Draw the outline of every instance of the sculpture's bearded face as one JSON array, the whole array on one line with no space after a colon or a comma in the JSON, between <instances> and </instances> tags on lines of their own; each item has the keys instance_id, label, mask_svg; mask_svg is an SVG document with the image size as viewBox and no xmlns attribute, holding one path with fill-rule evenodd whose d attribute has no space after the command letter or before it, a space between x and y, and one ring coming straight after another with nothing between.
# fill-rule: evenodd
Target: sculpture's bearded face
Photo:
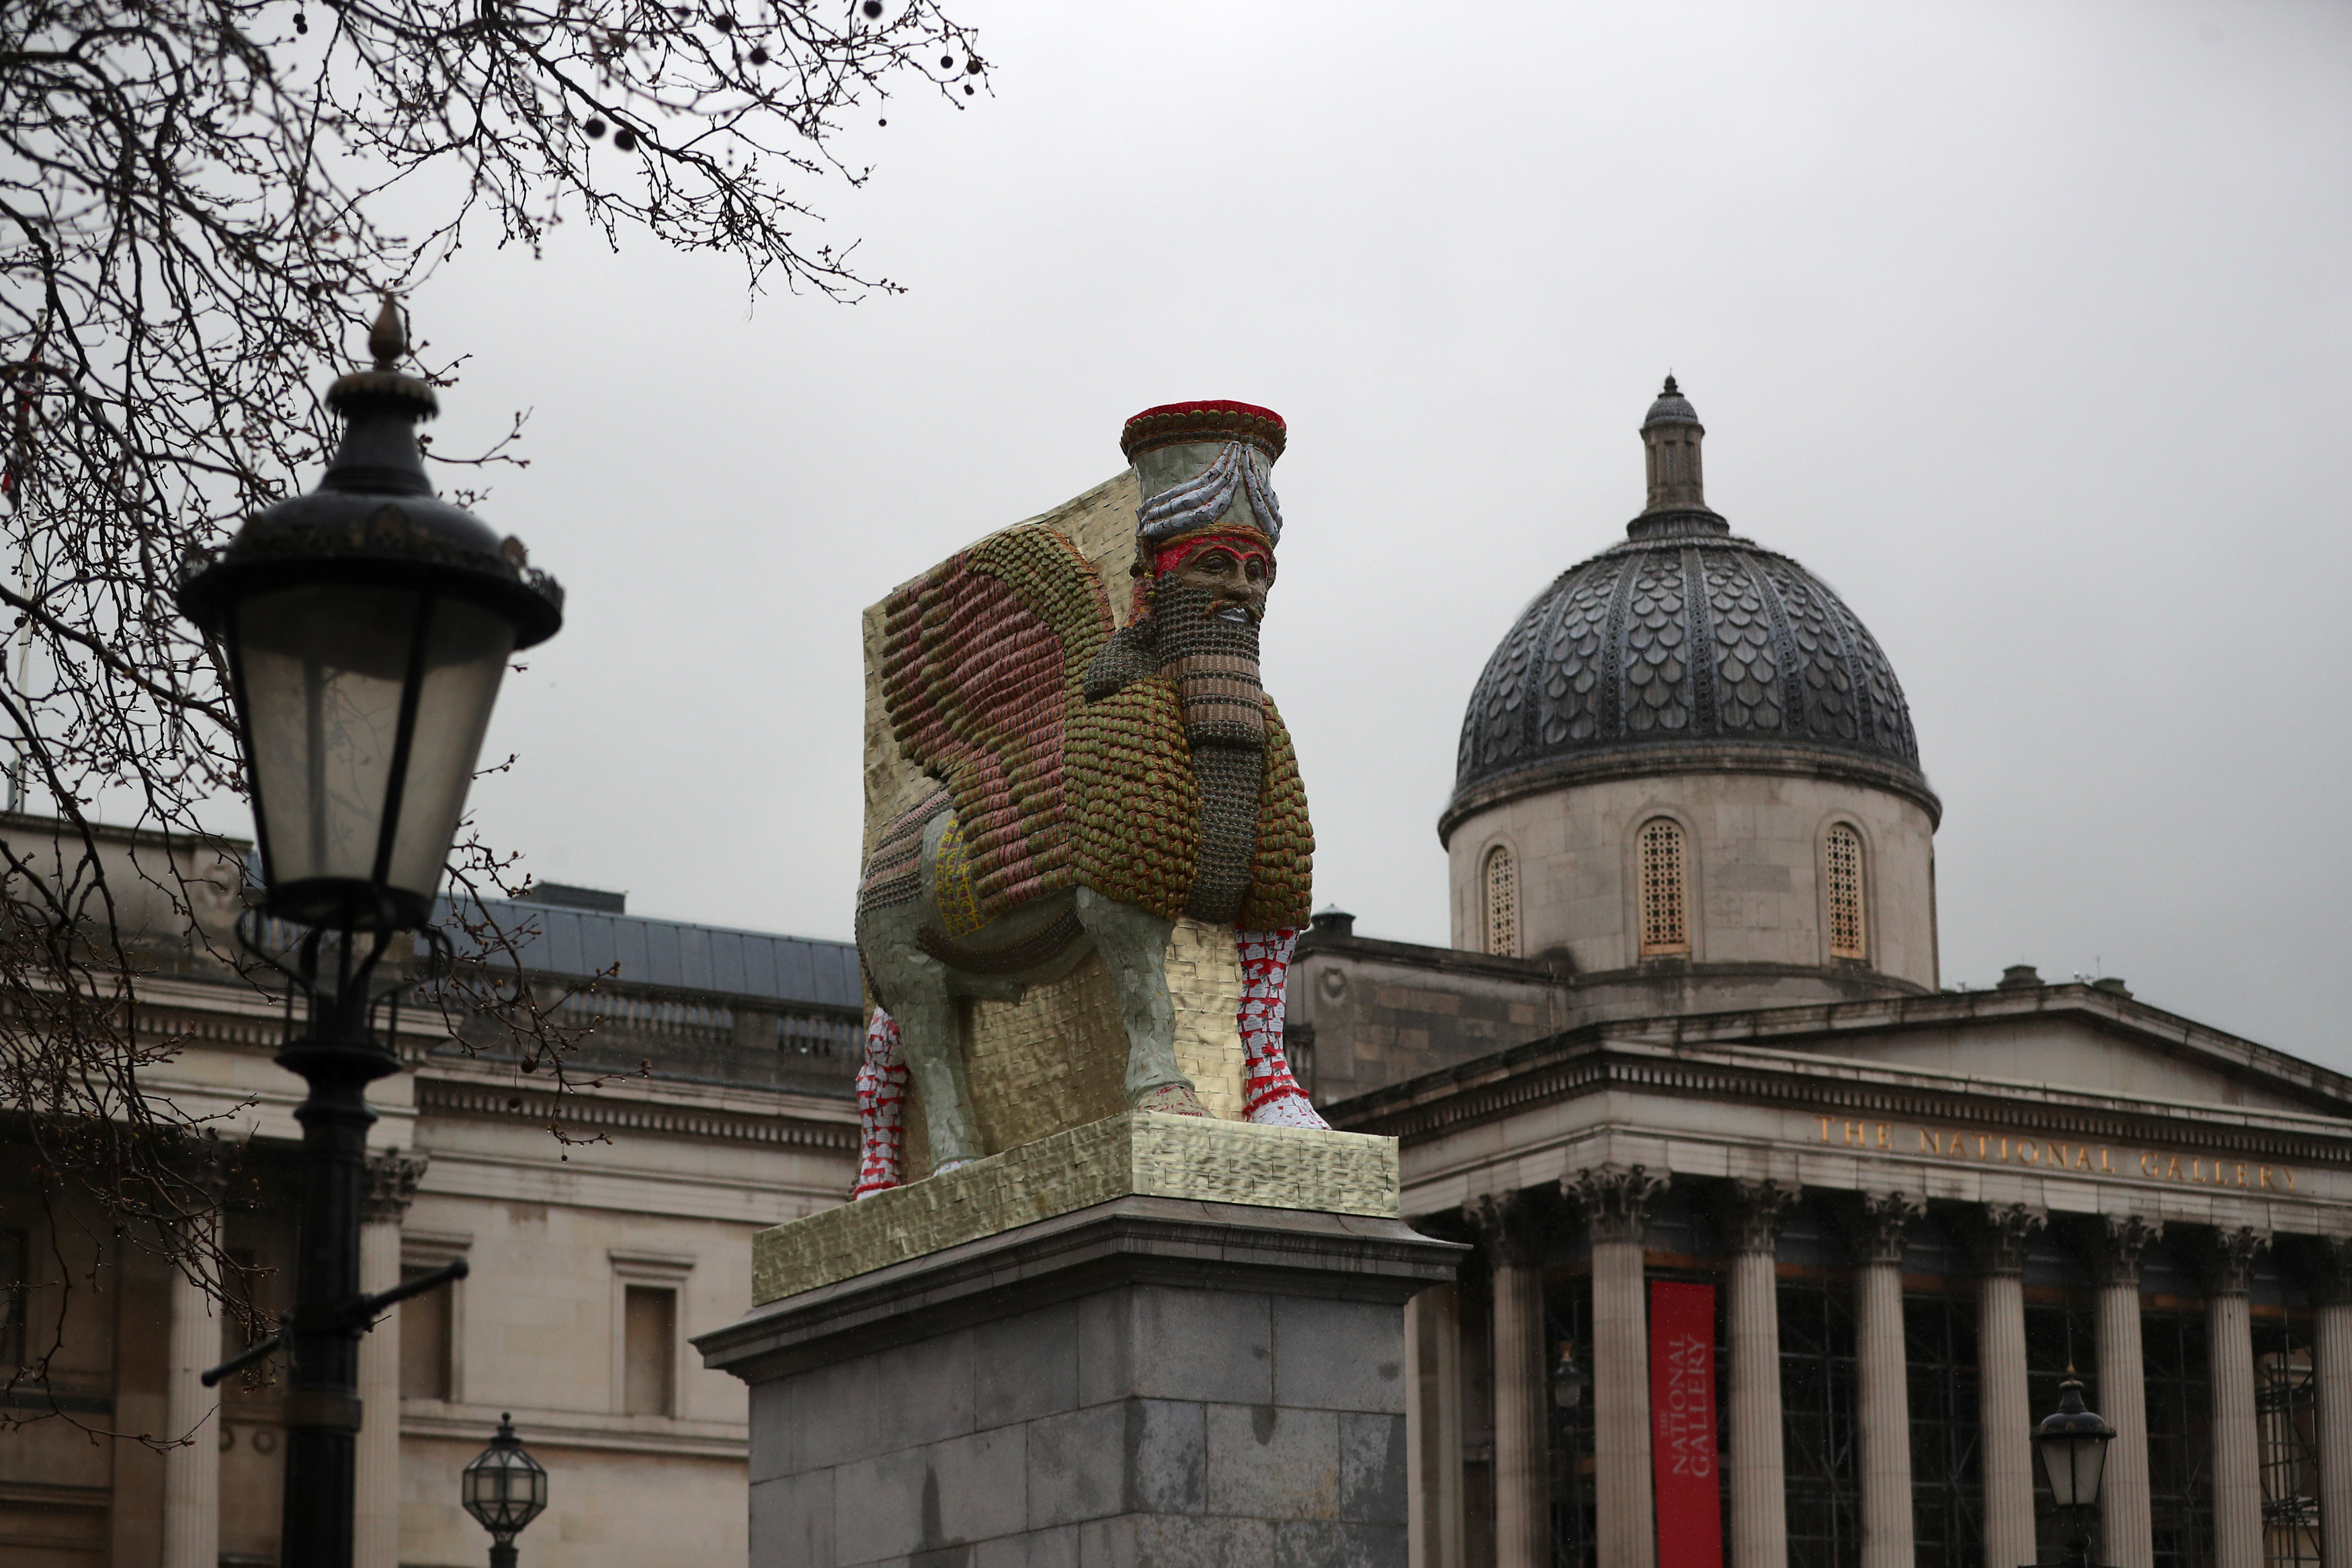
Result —
<instances>
[{"instance_id":1,"label":"sculpture's bearded face","mask_svg":"<svg viewBox=\"0 0 2352 1568\"><path fill-rule=\"evenodd\" d=\"M1178 686L1188 739L1197 743L1264 746L1264 702L1258 670L1258 630L1276 569L1270 548L1255 534L1207 534L1181 540L1156 553L1151 611L1160 668Z\"/></svg>"},{"instance_id":2,"label":"sculpture's bearded face","mask_svg":"<svg viewBox=\"0 0 2352 1568\"><path fill-rule=\"evenodd\" d=\"M1211 535L1182 541L1160 552L1156 566L1160 592L1165 593L1172 583L1207 594L1212 601L1211 617L1227 623L1255 625L1262 622L1265 601L1276 571L1271 551L1262 541L1248 536Z\"/></svg>"}]
</instances>

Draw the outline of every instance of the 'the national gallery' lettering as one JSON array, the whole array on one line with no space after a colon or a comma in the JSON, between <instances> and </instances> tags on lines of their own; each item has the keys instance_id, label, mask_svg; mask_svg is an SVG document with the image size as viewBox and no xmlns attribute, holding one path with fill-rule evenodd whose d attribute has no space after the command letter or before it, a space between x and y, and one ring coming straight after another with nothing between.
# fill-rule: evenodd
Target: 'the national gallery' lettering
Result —
<instances>
[{"instance_id":1,"label":"'the national gallery' lettering","mask_svg":"<svg viewBox=\"0 0 2352 1568\"><path fill-rule=\"evenodd\" d=\"M2153 1151L2117 1151L2109 1145L1990 1133L1947 1130L1894 1123L1848 1120L1818 1115L1822 1144L1846 1148L1989 1163L2001 1163L2096 1175L2126 1176L2196 1185L2294 1192L2296 1176L2289 1167L2194 1155L2182 1155Z\"/></svg>"}]
</instances>

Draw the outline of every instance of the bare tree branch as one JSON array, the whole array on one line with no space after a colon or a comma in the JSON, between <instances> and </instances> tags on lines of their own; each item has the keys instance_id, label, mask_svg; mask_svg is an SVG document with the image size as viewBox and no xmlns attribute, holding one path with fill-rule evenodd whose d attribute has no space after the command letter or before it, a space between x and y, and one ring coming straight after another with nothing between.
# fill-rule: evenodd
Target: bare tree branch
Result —
<instances>
[{"instance_id":1,"label":"bare tree branch","mask_svg":"<svg viewBox=\"0 0 2352 1568\"><path fill-rule=\"evenodd\" d=\"M854 244L830 241L804 193L868 177L834 151L845 118L917 86L961 108L987 80L971 34L927 0L17 0L0 10L0 490L6 525L0 576L0 743L10 810L54 813L46 850L30 852L18 815L0 848L0 1118L8 1142L30 1146L48 1190L89 1197L128 1243L157 1247L217 1295L234 1272L215 1238L211 1129L143 1092L140 1074L182 1048L144 1023L153 976L194 956L221 973L237 965L197 908L236 894L211 884L223 853L198 820L205 802L246 789L219 656L178 617L172 596L182 560L316 475L332 433L317 393L384 292L412 292L478 231L538 249L554 225L580 218L612 244L626 230L738 259L754 292L776 282L840 300L898 287L853 265ZM521 890L514 858L470 839L455 855L453 895L465 959L424 997L467 1040L502 1030L522 1070L567 1092L593 1085L564 1065L573 1041L524 972L525 931L503 929L482 901ZM180 923L176 933L125 925L131 892ZM394 209L430 214L412 235L379 218ZM516 461L511 432L473 464ZM156 850L124 851L123 829Z\"/></svg>"}]
</instances>

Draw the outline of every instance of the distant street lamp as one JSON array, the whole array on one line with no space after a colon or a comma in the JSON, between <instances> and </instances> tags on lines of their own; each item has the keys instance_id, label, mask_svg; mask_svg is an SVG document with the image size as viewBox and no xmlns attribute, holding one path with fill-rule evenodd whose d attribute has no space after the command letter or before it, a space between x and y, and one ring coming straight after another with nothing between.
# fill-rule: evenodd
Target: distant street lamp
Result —
<instances>
[{"instance_id":1,"label":"distant street lamp","mask_svg":"<svg viewBox=\"0 0 2352 1568\"><path fill-rule=\"evenodd\" d=\"M548 1487L547 1471L520 1445L509 1414L504 1414L490 1446L466 1466L461 1475L462 1505L493 1537L490 1568L515 1568L518 1554L512 1540L546 1508Z\"/></svg>"},{"instance_id":2,"label":"distant street lamp","mask_svg":"<svg viewBox=\"0 0 2352 1568\"><path fill-rule=\"evenodd\" d=\"M1573 1341L1564 1340L1560 1342L1559 1358L1552 1370L1550 1380L1554 1406L1560 1410L1570 1410L1580 1406L1591 1383L1590 1375L1573 1358Z\"/></svg>"},{"instance_id":3,"label":"distant street lamp","mask_svg":"<svg viewBox=\"0 0 2352 1568\"><path fill-rule=\"evenodd\" d=\"M2042 1457L2056 1506L2070 1512L2073 1531L2064 1568L2088 1568L2089 1532L2088 1513L2097 1503L2107 1448L2116 1435L2116 1427L2084 1406L2083 1384L2071 1369L2062 1386L2059 1408L2039 1424L2032 1437Z\"/></svg>"},{"instance_id":4,"label":"distant street lamp","mask_svg":"<svg viewBox=\"0 0 2352 1568\"><path fill-rule=\"evenodd\" d=\"M326 397L347 425L319 489L260 511L221 552L190 558L180 582L179 607L220 649L227 664L261 851L266 913L311 928L289 965L238 925L247 948L287 975L309 999L307 1027L276 1058L310 1085L299 1110L307 1162L296 1309L274 1337L205 1375L207 1385L291 1342L282 1560L309 1568L348 1568L352 1553L353 1450L362 1414L356 1379L359 1337L387 1305L465 1275L463 1260L372 1298L360 1294L358 1257L370 1082L398 1071L394 1047L375 1039L371 1018L398 989L371 981L397 932L430 927L434 903L505 666L512 653L550 638L561 626L562 591L527 565L521 545L433 497L414 426L438 411L432 389L394 368L407 349L399 310L388 298L368 339L375 368L337 379Z\"/></svg>"}]
</instances>

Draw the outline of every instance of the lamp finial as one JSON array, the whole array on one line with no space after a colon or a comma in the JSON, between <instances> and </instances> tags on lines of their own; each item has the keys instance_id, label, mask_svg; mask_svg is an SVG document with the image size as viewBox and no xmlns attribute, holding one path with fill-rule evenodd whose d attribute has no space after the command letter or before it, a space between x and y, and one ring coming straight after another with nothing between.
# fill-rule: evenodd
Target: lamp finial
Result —
<instances>
[{"instance_id":1,"label":"lamp finial","mask_svg":"<svg viewBox=\"0 0 2352 1568\"><path fill-rule=\"evenodd\" d=\"M380 311L370 330L368 347L379 371L392 371L408 350L403 314L394 296L387 292L383 295Z\"/></svg>"}]
</instances>

